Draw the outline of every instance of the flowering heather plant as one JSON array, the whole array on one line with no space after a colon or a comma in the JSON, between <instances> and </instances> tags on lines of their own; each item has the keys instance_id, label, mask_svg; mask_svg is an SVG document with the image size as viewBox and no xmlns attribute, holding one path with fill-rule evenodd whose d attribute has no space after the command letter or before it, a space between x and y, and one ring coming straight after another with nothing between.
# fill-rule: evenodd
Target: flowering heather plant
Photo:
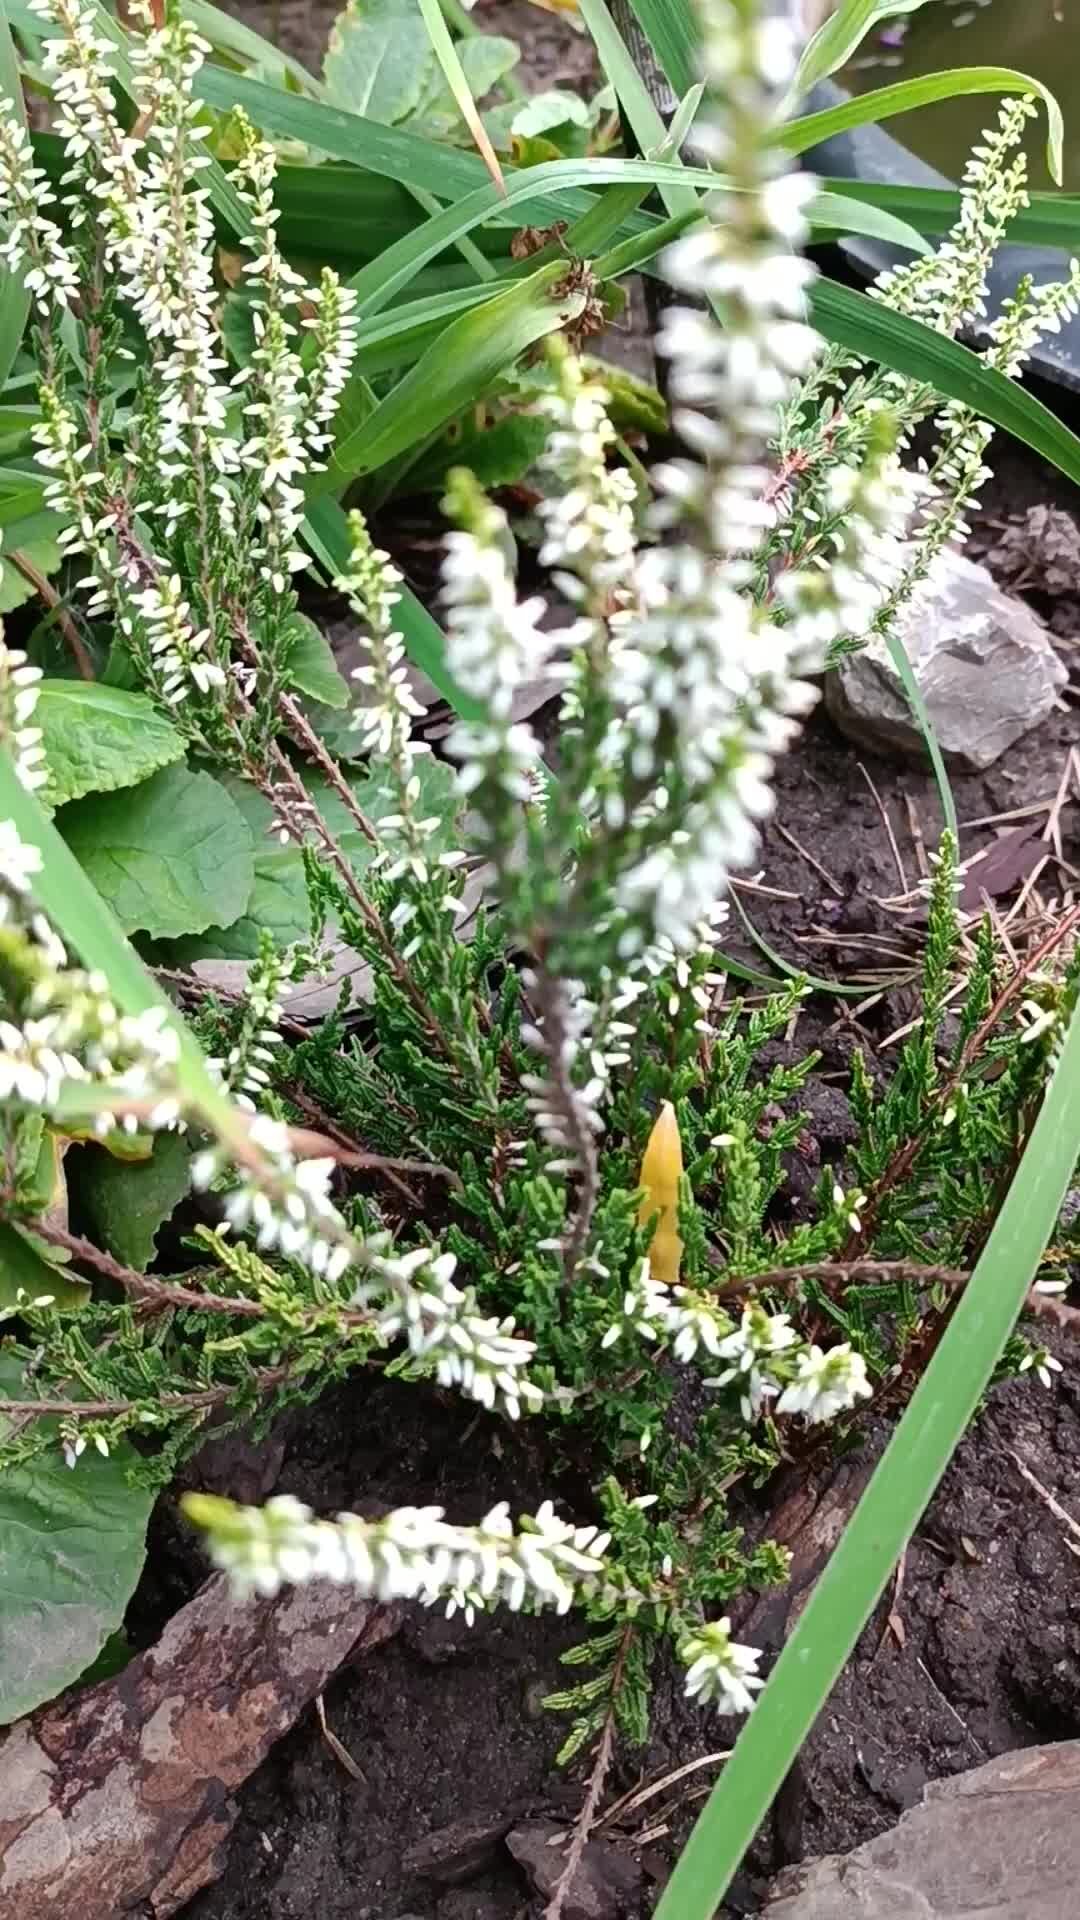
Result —
<instances>
[{"instance_id":1,"label":"flowering heather plant","mask_svg":"<svg viewBox=\"0 0 1080 1920\"><path fill-rule=\"evenodd\" d=\"M53 31L44 45L67 162L57 195L10 109L0 113L0 205L5 261L32 292L41 410L36 459L88 617L112 624L107 707L126 718L135 766L85 776L56 722L57 690L18 652L0 651L0 1120L7 1172L0 1210L44 1279L6 1304L22 1381L5 1461L153 1440L134 1468L164 1480L216 1410L257 1420L372 1361L509 1418L545 1415L601 1469L597 1521L564 1521L549 1502L514 1528L505 1503L470 1527L430 1507L320 1521L290 1498L254 1512L195 1495L187 1510L241 1589L323 1576L450 1609L579 1607L595 1631L572 1660L598 1669L553 1702L575 1715L567 1756L609 1720L639 1738L652 1653L671 1643L692 1697L734 1714L752 1706L760 1654L733 1641L725 1605L743 1588L784 1578L784 1552L743 1539L722 1489L765 1474L812 1431L898 1384L965 1272L1075 993L1077 966L1017 988L987 935L978 946L955 1045L941 1024L959 953L954 847L946 840L930 891L924 1015L885 1094L855 1070L859 1138L845 1167L824 1168L805 1219L781 1221L784 1160L803 1134L797 1100L815 1059L764 1069L761 1050L786 1032L805 996L798 981L752 1010L729 1002L716 941L729 872L753 859L775 759L789 744L833 653L865 642L918 586L980 476L986 429L949 406L928 472L908 473L898 454L937 401L927 389L823 355L805 316L807 178L783 172L767 132L793 63L788 32L743 0L708 0L701 19L710 112L699 135L718 175L703 218L666 256L669 280L719 308L674 307L662 336L680 453L656 468L645 528L599 378L557 341L546 391L540 559L574 619L554 629L515 585L506 515L465 470L450 477L442 604L448 671L477 716L457 721L441 762L424 742L396 615L400 577L356 511L340 588L363 626L356 706L341 754L300 693L349 694L298 608L308 481L326 462L357 346L352 293L330 270L306 286L276 242L273 149L236 116L232 184L249 216L242 266L251 349L235 371L221 330L204 124L191 92L206 46L177 12L133 5L134 126L117 110L113 47L87 0L31 0ZM149 960L194 1003L194 1040L113 934L63 839L94 874L113 787L155 786L169 815L206 804L236 841L254 931L244 994L204 994L170 942L216 925L211 913L178 925L169 900L129 908ZM178 1142L184 1175L158 1226L192 1187L204 1197L174 1270L70 1234L35 1173L44 1135L122 1149L126 1133L155 1165ZM955 239L881 288L881 296L952 329L977 313L991 247L1021 196L1020 106L1009 106L970 175ZM287 990L321 971L333 946L364 963L372 996L297 1034ZM991 335L990 361L1012 372L1035 332L1076 302L1077 272L1062 289L1024 290ZM558 752L551 768L515 697L541 671L558 684ZM66 1257L107 1277L121 1295L62 1305L48 1280ZM279 939L275 895L251 889L258 858L306 902L302 929ZM707 1395L691 1447L672 1415L691 1373ZM1049 1377L1047 1357L1016 1343L1008 1363ZM490 902L466 941L458 934L478 891ZM999 1070L973 1071L991 1042Z\"/></svg>"}]
</instances>

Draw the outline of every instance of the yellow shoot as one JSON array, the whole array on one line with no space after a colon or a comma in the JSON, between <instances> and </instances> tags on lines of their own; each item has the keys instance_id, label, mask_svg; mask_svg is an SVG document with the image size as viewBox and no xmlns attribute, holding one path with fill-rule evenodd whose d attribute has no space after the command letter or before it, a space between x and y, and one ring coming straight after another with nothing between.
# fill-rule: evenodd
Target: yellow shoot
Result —
<instances>
[{"instance_id":1,"label":"yellow shoot","mask_svg":"<svg viewBox=\"0 0 1080 1920\"><path fill-rule=\"evenodd\" d=\"M678 1282L683 1245L678 1230L679 1185L683 1170L681 1142L675 1110L670 1102L664 1102L650 1134L641 1165L640 1184L644 1191L639 1213L639 1223L645 1227L654 1216L659 1216L649 1251L651 1272L654 1279L672 1285Z\"/></svg>"}]
</instances>

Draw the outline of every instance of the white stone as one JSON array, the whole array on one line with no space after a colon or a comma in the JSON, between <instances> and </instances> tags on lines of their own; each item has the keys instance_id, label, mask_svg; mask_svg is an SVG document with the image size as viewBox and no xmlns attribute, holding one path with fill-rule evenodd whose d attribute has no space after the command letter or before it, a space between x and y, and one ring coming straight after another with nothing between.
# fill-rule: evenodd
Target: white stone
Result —
<instances>
[{"instance_id":1,"label":"white stone","mask_svg":"<svg viewBox=\"0 0 1080 1920\"><path fill-rule=\"evenodd\" d=\"M897 627L946 761L961 770L979 770L992 764L1020 737L1048 717L1068 677L1038 618L1023 601L998 589L987 569L950 550L940 557L932 581ZM875 640L861 653L846 660L826 678L826 707L835 724L862 747L924 759L925 744L884 641Z\"/></svg>"}]
</instances>

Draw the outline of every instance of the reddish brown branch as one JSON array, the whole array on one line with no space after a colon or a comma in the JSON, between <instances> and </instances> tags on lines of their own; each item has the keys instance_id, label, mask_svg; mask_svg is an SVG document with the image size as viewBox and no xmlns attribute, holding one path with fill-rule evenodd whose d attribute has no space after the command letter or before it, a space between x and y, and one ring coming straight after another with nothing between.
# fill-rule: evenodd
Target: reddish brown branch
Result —
<instances>
[{"instance_id":1,"label":"reddish brown branch","mask_svg":"<svg viewBox=\"0 0 1080 1920\"><path fill-rule=\"evenodd\" d=\"M714 1290L719 1298L740 1295L750 1290L781 1290L804 1278L820 1280L826 1283L844 1283L856 1280L910 1281L920 1286L943 1285L953 1291L963 1288L972 1278L973 1270L924 1264L911 1260L863 1260L795 1264L764 1271L733 1280ZM1032 1287L1025 1296L1022 1311L1050 1321L1071 1337L1080 1337L1080 1310L1051 1295L1042 1294Z\"/></svg>"}]
</instances>

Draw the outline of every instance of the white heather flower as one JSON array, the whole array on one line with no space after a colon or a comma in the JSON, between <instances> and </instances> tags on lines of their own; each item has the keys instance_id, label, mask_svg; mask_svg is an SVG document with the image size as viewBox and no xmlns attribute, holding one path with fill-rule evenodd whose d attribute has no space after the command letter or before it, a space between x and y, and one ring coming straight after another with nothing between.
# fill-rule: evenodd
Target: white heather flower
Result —
<instances>
[{"instance_id":1,"label":"white heather flower","mask_svg":"<svg viewBox=\"0 0 1080 1920\"><path fill-rule=\"evenodd\" d=\"M712 1349L721 1358L730 1363L724 1372L705 1383L711 1386L737 1385L739 1391L741 1411L748 1421L757 1417L767 1401L777 1395L779 1387L770 1364L775 1356L785 1354L797 1343L799 1337L786 1313L770 1314L755 1302L744 1307L738 1327Z\"/></svg>"},{"instance_id":2,"label":"white heather flower","mask_svg":"<svg viewBox=\"0 0 1080 1920\"><path fill-rule=\"evenodd\" d=\"M16 774L24 788L31 792L43 785L48 777L40 729L29 724L36 709L42 672L28 661L24 652L7 647L0 629L0 740L11 754Z\"/></svg>"},{"instance_id":3,"label":"white heather flower","mask_svg":"<svg viewBox=\"0 0 1080 1920\"><path fill-rule=\"evenodd\" d=\"M599 1108L607 1089L609 1074L606 1058L593 1046L592 1024L597 1009L585 994L580 982L562 979L552 991L552 1005L547 1014L539 1014L537 1026L525 1026L522 1038L539 1052L546 1054L552 1066L548 1074L523 1074L520 1081L537 1130L545 1146L559 1156L548 1164L548 1172L580 1171L590 1140L603 1132L604 1124ZM527 992L535 992L539 983L536 975L527 970L522 979Z\"/></svg>"},{"instance_id":4,"label":"white heather flower","mask_svg":"<svg viewBox=\"0 0 1080 1920\"><path fill-rule=\"evenodd\" d=\"M667 1284L653 1279L649 1259L646 1255L641 1261L636 1274L623 1299L621 1316L607 1328L601 1342L602 1349L610 1348L626 1334L633 1332L648 1341L657 1341L665 1327L670 1307L671 1294Z\"/></svg>"},{"instance_id":5,"label":"white heather flower","mask_svg":"<svg viewBox=\"0 0 1080 1920\"><path fill-rule=\"evenodd\" d=\"M29 894L33 877L41 871L42 857L39 848L23 844L13 821L0 821L0 924L5 917L4 888L24 898Z\"/></svg>"},{"instance_id":6,"label":"white heather flower","mask_svg":"<svg viewBox=\"0 0 1080 1920\"><path fill-rule=\"evenodd\" d=\"M439 1384L455 1387L490 1410L501 1409L513 1420L519 1417L523 1407L536 1412L544 1397L525 1371L535 1356L535 1343L517 1333L513 1317L498 1318L477 1312L473 1292L456 1287L453 1277L457 1266L455 1255L421 1247L405 1254L373 1257L368 1263L366 1276L353 1294L353 1305L375 1307L375 1325L382 1339L387 1342L404 1335L413 1354L433 1364Z\"/></svg>"},{"instance_id":7,"label":"white heather flower","mask_svg":"<svg viewBox=\"0 0 1080 1920\"><path fill-rule=\"evenodd\" d=\"M1022 1373L1033 1370L1042 1385L1049 1391L1053 1385L1053 1374L1063 1372L1062 1364L1045 1348L1028 1352L1020 1363L1019 1372Z\"/></svg>"},{"instance_id":8,"label":"white heather flower","mask_svg":"<svg viewBox=\"0 0 1080 1920\"><path fill-rule=\"evenodd\" d=\"M400 575L384 551L373 546L365 520L357 510L349 515L350 568L334 582L367 628L360 641L366 658L351 676L365 689L364 702L353 711L352 724L356 726L368 751L390 760L401 785L408 781L410 764L421 750L411 738L412 720L422 717L426 709L411 691L403 638L394 628L393 610L399 601ZM385 819L379 825L385 831Z\"/></svg>"},{"instance_id":9,"label":"white heather flower","mask_svg":"<svg viewBox=\"0 0 1080 1920\"><path fill-rule=\"evenodd\" d=\"M864 1359L846 1342L825 1352L814 1344L797 1357L795 1376L776 1403L777 1414L801 1414L812 1424L823 1423L852 1408L860 1398L870 1398L872 1393Z\"/></svg>"},{"instance_id":10,"label":"white heather flower","mask_svg":"<svg viewBox=\"0 0 1080 1920\"><path fill-rule=\"evenodd\" d=\"M731 1641L730 1620L726 1618L704 1624L680 1647L680 1658L687 1667L685 1691L689 1698L714 1706L721 1715L749 1714L755 1703L754 1695L766 1684L757 1671L761 1656L760 1650Z\"/></svg>"},{"instance_id":11,"label":"white heather flower","mask_svg":"<svg viewBox=\"0 0 1080 1920\"><path fill-rule=\"evenodd\" d=\"M334 1522L315 1519L309 1509L291 1496L277 1496L261 1508L245 1508L212 1496L192 1495L184 1502L189 1518L206 1530L211 1554L239 1590L275 1594L281 1585L325 1578L353 1586L379 1600L414 1599L429 1604L441 1598L466 1611L501 1601L514 1609L567 1611L576 1598L587 1598L604 1589L608 1538L593 1526L576 1527L559 1519L548 1501L515 1532L505 1502L495 1507L477 1527L448 1524L440 1507L404 1507L372 1521L344 1512Z\"/></svg>"},{"instance_id":12,"label":"white heather flower","mask_svg":"<svg viewBox=\"0 0 1080 1920\"><path fill-rule=\"evenodd\" d=\"M596 609L598 601L610 613L633 589L637 542L634 515L636 494L632 476L624 467L609 468L607 462L617 436L606 411L608 396L601 382L585 372L580 360L566 351L556 352L556 388L540 402L554 424L539 467L552 486L537 508L545 530L539 558L542 565L565 570L559 584L568 597Z\"/></svg>"}]
</instances>

